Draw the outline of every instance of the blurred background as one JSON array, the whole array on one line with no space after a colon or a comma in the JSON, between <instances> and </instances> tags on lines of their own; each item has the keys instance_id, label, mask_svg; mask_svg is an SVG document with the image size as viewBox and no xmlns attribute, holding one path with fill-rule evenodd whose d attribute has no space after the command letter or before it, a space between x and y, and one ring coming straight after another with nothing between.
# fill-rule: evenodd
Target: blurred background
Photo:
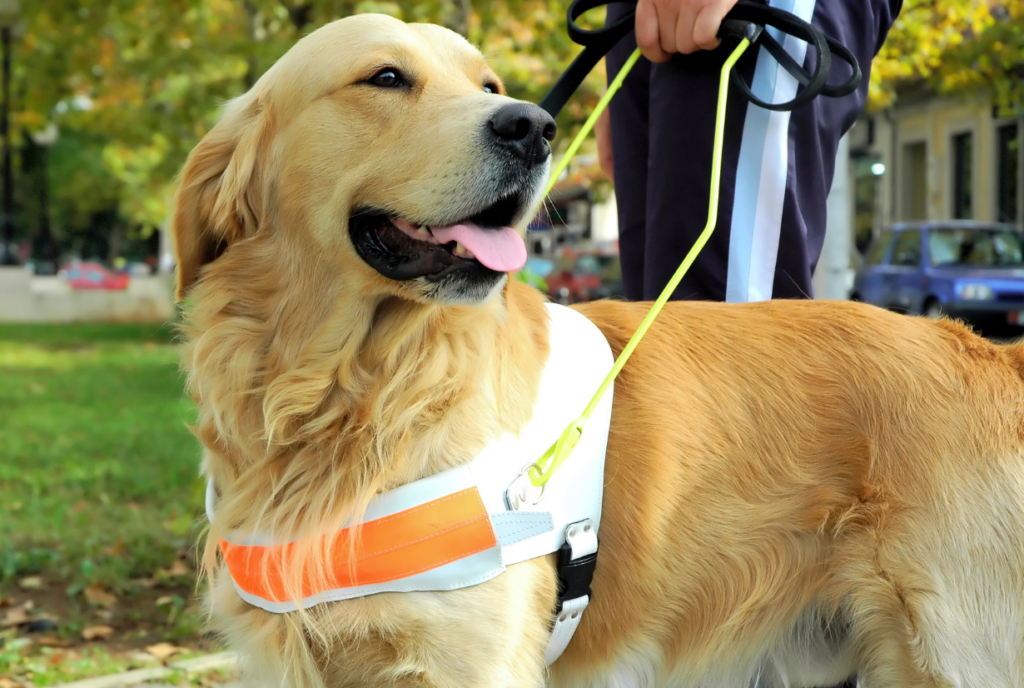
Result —
<instances>
[{"instance_id":1,"label":"blurred background","mask_svg":"<svg viewBox=\"0 0 1024 688\"><path fill-rule=\"evenodd\" d=\"M177 366L172 249L166 229L175 176L189 151L215 122L223 102L242 93L301 36L334 19L368 11L445 25L480 46L515 97L537 102L577 52L564 33L567 2L519 0L395 2L292 0L0 0L0 589L0 688L46 685L140 667L158 667L219 649L205 633L194 558L204 489L197 477L199 446L186 427L194 413ZM843 142L829 204L828 240L814 281L817 297L860 299L903 312L966 317L994 336L1015 336L1024 320L1024 146L1024 0L909 0L872 69L869 107ZM531 258L521 276L563 303L621 295L614 188L601 176L592 140L581 149L526 236ZM604 90L605 74L599 67L560 116L557 157ZM190 678L179 672L164 680L216 683L227 677L212 669ZM597 10L587 20L600 26L604 16Z\"/></svg>"}]
</instances>

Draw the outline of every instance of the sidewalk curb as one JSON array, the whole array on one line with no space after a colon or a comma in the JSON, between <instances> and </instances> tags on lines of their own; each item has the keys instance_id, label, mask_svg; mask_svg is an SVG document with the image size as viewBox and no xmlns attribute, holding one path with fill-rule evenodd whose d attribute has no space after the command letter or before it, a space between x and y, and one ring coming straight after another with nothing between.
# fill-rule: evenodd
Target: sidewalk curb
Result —
<instances>
[{"instance_id":1,"label":"sidewalk curb","mask_svg":"<svg viewBox=\"0 0 1024 688\"><path fill-rule=\"evenodd\" d=\"M237 664L237 655L232 652L224 652L171 663L165 667L157 667L127 671L122 673L68 683L58 684L52 688L122 688L135 685L147 681L169 677L176 672L184 672L188 674L193 674L225 668L229 668Z\"/></svg>"}]
</instances>

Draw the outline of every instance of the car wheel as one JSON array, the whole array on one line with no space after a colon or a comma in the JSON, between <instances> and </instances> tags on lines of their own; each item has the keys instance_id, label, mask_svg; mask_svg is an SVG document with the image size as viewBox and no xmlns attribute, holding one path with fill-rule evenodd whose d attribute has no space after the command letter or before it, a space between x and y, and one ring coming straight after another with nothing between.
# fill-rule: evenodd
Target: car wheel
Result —
<instances>
[{"instance_id":1,"label":"car wheel","mask_svg":"<svg viewBox=\"0 0 1024 688\"><path fill-rule=\"evenodd\" d=\"M928 300L925 304L922 314L926 317L932 319L938 319L942 317L943 313L941 304L938 300L933 298Z\"/></svg>"}]
</instances>

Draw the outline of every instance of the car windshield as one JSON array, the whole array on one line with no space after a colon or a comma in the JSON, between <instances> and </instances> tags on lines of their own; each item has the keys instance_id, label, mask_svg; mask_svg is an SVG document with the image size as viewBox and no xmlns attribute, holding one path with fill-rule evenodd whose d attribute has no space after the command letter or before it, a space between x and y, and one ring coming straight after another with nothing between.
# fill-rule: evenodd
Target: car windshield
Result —
<instances>
[{"instance_id":1,"label":"car windshield","mask_svg":"<svg viewBox=\"0 0 1024 688\"><path fill-rule=\"evenodd\" d=\"M928 241L930 261L934 267L952 266L989 267L1013 267L1024 266L1024 244L1021 233L1011 230L960 228L942 228L929 230Z\"/></svg>"}]
</instances>

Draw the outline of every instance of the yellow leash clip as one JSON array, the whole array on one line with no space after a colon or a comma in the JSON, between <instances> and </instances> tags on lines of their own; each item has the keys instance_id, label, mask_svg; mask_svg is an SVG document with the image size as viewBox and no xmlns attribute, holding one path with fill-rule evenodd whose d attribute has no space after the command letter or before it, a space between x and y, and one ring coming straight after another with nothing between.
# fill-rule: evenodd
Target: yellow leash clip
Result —
<instances>
[{"instance_id":1,"label":"yellow leash clip","mask_svg":"<svg viewBox=\"0 0 1024 688\"><path fill-rule=\"evenodd\" d=\"M705 228L636 331L616 360L612 368L579 418L569 425L559 438L536 463L527 469L531 483L536 487L544 486L575 449L583 433L587 421L654 321L713 233L717 222L725 116L728 96L728 77L734 65L750 45L750 41L744 37L723 64L717 105L708 218ZM549 193L613 96L621 86L626 76L641 55L638 48L626 62L553 171L545 195Z\"/></svg>"}]
</instances>

